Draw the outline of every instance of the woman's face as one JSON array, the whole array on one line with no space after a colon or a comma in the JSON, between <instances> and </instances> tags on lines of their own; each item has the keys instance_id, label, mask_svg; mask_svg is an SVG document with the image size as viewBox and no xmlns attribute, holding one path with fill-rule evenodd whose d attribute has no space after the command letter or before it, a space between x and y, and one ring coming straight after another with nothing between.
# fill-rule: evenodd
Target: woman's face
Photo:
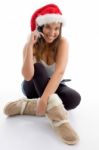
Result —
<instances>
[{"instance_id":1,"label":"woman's face","mask_svg":"<svg viewBox=\"0 0 99 150\"><path fill-rule=\"evenodd\" d=\"M59 36L60 32L60 25L61 27L60 23L52 23L44 25L43 30L44 37L43 37L47 43L51 43Z\"/></svg>"}]
</instances>

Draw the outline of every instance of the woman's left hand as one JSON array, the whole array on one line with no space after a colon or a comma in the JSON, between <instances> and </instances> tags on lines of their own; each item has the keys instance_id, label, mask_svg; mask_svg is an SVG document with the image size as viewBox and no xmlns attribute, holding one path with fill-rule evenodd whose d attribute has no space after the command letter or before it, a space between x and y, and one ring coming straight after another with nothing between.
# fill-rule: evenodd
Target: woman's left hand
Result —
<instances>
[{"instance_id":1,"label":"woman's left hand","mask_svg":"<svg viewBox=\"0 0 99 150\"><path fill-rule=\"evenodd\" d=\"M36 114L40 116L44 116L46 112L47 104L47 100L40 98L37 103L37 107Z\"/></svg>"}]
</instances>

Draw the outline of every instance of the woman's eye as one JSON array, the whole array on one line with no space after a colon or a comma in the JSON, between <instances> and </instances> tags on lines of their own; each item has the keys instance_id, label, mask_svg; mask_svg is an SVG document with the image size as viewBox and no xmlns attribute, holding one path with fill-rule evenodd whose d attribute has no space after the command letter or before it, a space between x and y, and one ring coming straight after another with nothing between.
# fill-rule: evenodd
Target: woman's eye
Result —
<instances>
[{"instance_id":1,"label":"woman's eye","mask_svg":"<svg viewBox=\"0 0 99 150\"><path fill-rule=\"evenodd\" d=\"M50 27L48 26L46 26L46 29L50 29Z\"/></svg>"},{"instance_id":2,"label":"woman's eye","mask_svg":"<svg viewBox=\"0 0 99 150\"><path fill-rule=\"evenodd\" d=\"M54 29L57 31L60 29L58 28Z\"/></svg>"}]
</instances>

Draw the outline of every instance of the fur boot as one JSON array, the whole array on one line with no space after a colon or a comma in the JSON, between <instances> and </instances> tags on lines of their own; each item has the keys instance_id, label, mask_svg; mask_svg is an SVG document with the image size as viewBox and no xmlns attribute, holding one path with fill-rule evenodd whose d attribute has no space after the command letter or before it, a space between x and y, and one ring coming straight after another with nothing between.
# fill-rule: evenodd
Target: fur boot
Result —
<instances>
[{"instance_id":1,"label":"fur boot","mask_svg":"<svg viewBox=\"0 0 99 150\"><path fill-rule=\"evenodd\" d=\"M26 99L24 98L16 101L10 102L4 107L4 113L9 116L20 115L36 115L36 110L37 102L39 98L31 99Z\"/></svg>"},{"instance_id":2,"label":"fur boot","mask_svg":"<svg viewBox=\"0 0 99 150\"><path fill-rule=\"evenodd\" d=\"M49 120L50 120L51 124L55 130L64 142L68 144L76 144L78 142L78 138L79 139L77 134L71 126L69 122L67 112L63 105L61 100L57 94L52 94L49 98L48 102L47 111L46 115Z\"/></svg>"},{"instance_id":3,"label":"fur boot","mask_svg":"<svg viewBox=\"0 0 99 150\"><path fill-rule=\"evenodd\" d=\"M51 124L55 130L59 135L64 142L68 144L76 144L78 142L78 138L79 139L77 134L71 126L68 120L68 117L67 112L64 107L61 100L57 94L51 94L53 95L49 96L47 108L46 113L47 118L50 120ZM37 99L21 99L16 101L10 102L4 107L4 113L9 116L20 115L36 115L36 112L37 102L39 98Z\"/></svg>"}]
</instances>

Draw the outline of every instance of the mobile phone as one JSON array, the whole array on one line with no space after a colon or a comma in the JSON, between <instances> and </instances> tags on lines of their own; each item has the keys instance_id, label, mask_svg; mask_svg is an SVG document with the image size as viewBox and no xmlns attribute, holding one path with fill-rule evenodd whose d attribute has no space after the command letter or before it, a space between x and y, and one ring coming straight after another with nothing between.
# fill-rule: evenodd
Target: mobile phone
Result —
<instances>
[{"instance_id":1,"label":"mobile phone","mask_svg":"<svg viewBox=\"0 0 99 150\"><path fill-rule=\"evenodd\" d=\"M38 26L37 29L38 32L42 32L43 28L43 26ZM38 35L38 39L41 39L42 38L42 34L41 33L39 37Z\"/></svg>"},{"instance_id":2,"label":"mobile phone","mask_svg":"<svg viewBox=\"0 0 99 150\"><path fill-rule=\"evenodd\" d=\"M38 26L37 29L39 32L42 32L43 28L43 26Z\"/></svg>"}]
</instances>

